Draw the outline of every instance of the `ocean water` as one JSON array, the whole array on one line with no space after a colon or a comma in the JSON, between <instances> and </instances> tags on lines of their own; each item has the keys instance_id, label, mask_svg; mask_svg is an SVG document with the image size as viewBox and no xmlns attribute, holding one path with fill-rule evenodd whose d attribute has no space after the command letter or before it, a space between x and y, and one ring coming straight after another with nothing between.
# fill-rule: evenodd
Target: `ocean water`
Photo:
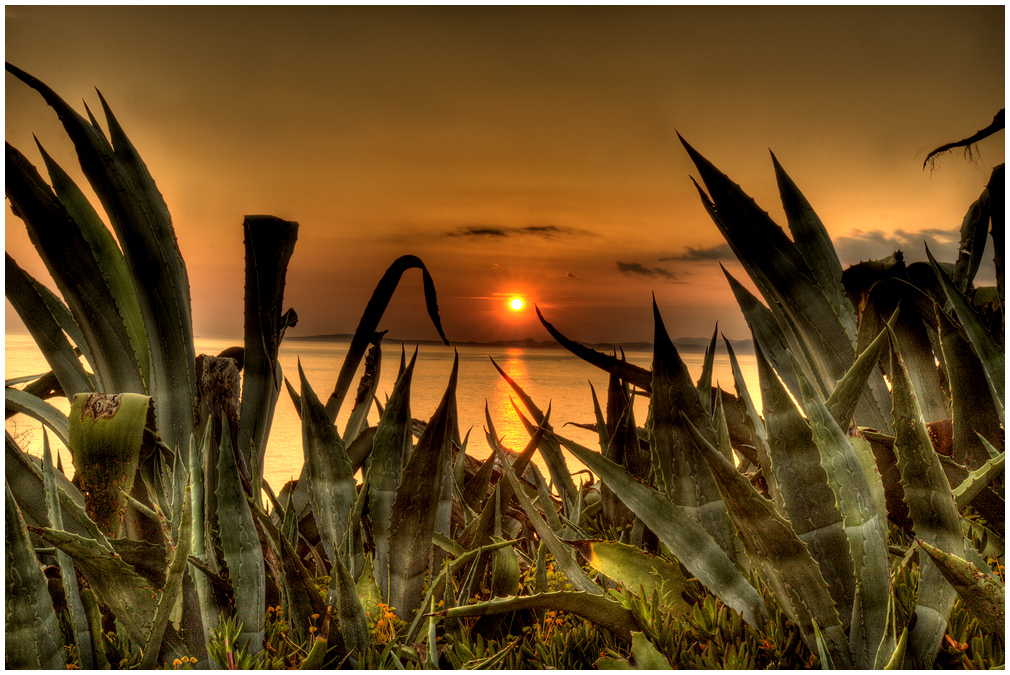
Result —
<instances>
[{"instance_id":1,"label":"ocean water","mask_svg":"<svg viewBox=\"0 0 1010 675\"><path fill-rule=\"evenodd\" d=\"M471 431L466 452L479 460L491 453L485 437L485 405L504 446L521 451L529 438L509 399L522 407L511 388L492 365L491 358L521 386L542 411L551 406L551 424L558 433L591 448L598 449L597 434L569 424L595 422L590 382L605 407L608 374L577 358L561 348L420 345L411 388L411 411L414 418L426 420L433 414L447 386L455 352L459 354L459 375L456 395L461 435ZM313 389L323 402L330 395L347 350L347 343L303 340L283 342L279 358L284 374L298 390L297 364L299 360ZM300 421L289 395L282 389L276 408L266 451L265 478L275 490L300 473L303 461ZM50 370L29 335L6 335L5 348L5 380ZM6 421L6 428L28 452L41 455L42 439L41 425L19 413ZM377 397L384 402L395 382L401 351L399 344L384 344ZM760 409L755 359L753 355L737 355L750 391ZM713 380L733 392L733 377L727 356L717 353ZM216 354L228 347L241 344L241 339L196 339L197 353ZM687 353L681 354L694 380L700 376L704 355ZM652 351L633 351L625 354L631 363L650 368ZM73 471L69 452L50 434L53 451L60 453L66 472ZM645 426L649 399L641 397L636 400L635 414L638 425ZM338 430L343 432L352 402L347 400L338 419ZM65 413L70 409L66 399L49 401ZM570 470L574 472L584 467L568 456ZM375 425L379 415L373 405L368 422ZM534 459L543 468L542 460L537 454ZM407 345L408 360L414 347ZM349 396L356 392L356 380Z\"/></svg>"}]
</instances>

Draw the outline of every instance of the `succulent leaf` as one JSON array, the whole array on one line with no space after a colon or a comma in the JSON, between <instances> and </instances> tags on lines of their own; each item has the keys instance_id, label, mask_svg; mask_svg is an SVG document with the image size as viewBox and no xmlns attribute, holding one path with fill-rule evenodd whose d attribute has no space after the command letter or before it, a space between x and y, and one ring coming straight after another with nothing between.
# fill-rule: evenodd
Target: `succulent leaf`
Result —
<instances>
[{"instance_id":1,"label":"succulent leaf","mask_svg":"<svg viewBox=\"0 0 1010 675\"><path fill-rule=\"evenodd\" d=\"M263 649L266 578L264 558L251 508L241 481L236 457L238 450L233 445L226 421L222 420L223 428L217 468L217 514L222 551L234 597L235 616L243 625L239 636L241 647L248 649L250 654L256 654Z\"/></svg>"},{"instance_id":2,"label":"succulent leaf","mask_svg":"<svg viewBox=\"0 0 1010 675\"><path fill-rule=\"evenodd\" d=\"M36 170L21 153L8 144L6 148L6 187L12 210L24 221L28 234L83 334L97 378L105 391L147 393L147 385L142 376L138 359L131 344L130 332L115 303L112 289L81 228Z\"/></svg>"},{"instance_id":3,"label":"succulent leaf","mask_svg":"<svg viewBox=\"0 0 1010 675\"><path fill-rule=\"evenodd\" d=\"M94 208L68 174L53 159L36 139L36 143L45 163L54 191L80 229L81 233L90 245L98 266L106 277L110 293L121 316L145 383L150 381L150 362L146 330L135 288L122 252L118 245Z\"/></svg>"},{"instance_id":4,"label":"succulent leaf","mask_svg":"<svg viewBox=\"0 0 1010 675\"><path fill-rule=\"evenodd\" d=\"M42 570L30 541L26 527L9 486L5 487L5 667L39 669L66 669L66 662L59 624Z\"/></svg>"},{"instance_id":5,"label":"succulent leaf","mask_svg":"<svg viewBox=\"0 0 1010 675\"><path fill-rule=\"evenodd\" d=\"M1005 418L1004 402L1005 398L1004 378L1005 374L1005 349L989 332L980 320L977 314L965 297L956 288L950 278L938 265L927 247L926 252L932 267L945 292L946 296L969 339L971 347L982 364L986 378L1002 423Z\"/></svg>"},{"instance_id":6,"label":"succulent leaf","mask_svg":"<svg viewBox=\"0 0 1010 675\"><path fill-rule=\"evenodd\" d=\"M404 272L412 268L421 268L427 312L443 342L449 344L444 334L438 313L436 293L433 280L423 262L415 256L405 255L393 262L381 278L368 302L350 343L346 357L339 373L333 392L326 403L326 410L331 420L335 420L359 364L365 353L367 346L373 339L376 328Z\"/></svg>"},{"instance_id":7,"label":"succulent leaf","mask_svg":"<svg viewBox=\"0 0 1010 675\"><path fill-rule=\"evenodd\" d=\"M292 309L281 313L287 268L297 239L298 223L269 216L246 216L243 223L245 251L245 291L243 372L240 422L237 434L239 448L245 458L253 485L261 485L263 473L263 459L266 451L273 414L280 391L282 378L278 357L279 348L286 328L295 325L297 318ZM260 493L256 490L257 502Z\"/></svg>"},{"instance_id":8,"label":"succulent leaf","mask_svg":"<svg viewBox=\"0 0 1010 675\"><path fill-rule=\"evenodd\" d=\"M855 584L849 633L850 649L855 667L870 668L874 664L877 650L885 631L887 616L886 600L890 592L890 574L887 555L886 512L877 512L870 480L878 480L875 473L867 476L847 437L813 387L801 373L800 378L804 407L829 485L834 493L848 542ZM822 564L822 572L828 567Z\"/></svg>"},{"instance_id":9,"label":"succulent leaf","mask_svg":"<svg viewBox=\"0 0 1010 675\"><path fill-rule=\"evenodd\" d=\"M683 361L667 332L654 299L653 308L655 328L652 395L647 426L657 483L671 499L694 517L732 557L736 554L733 530L720 494L680 415L685 414L696 426L700 426L708 438L714 441L715 437L707 411Z\"/></svg>"},{"instance_id":10,"label":"succulent leaf","mask_svg":"<svg viewBox=\"0 0 1010 675\"><path fill-rule=\"evenodd\" d=\"M538 318L554 339L576 356L605 371L613 374L647 392L651 390L651 373L643 368L584 346L566 337L544 318L537 306L536 311Z\"/></svg>"},{"instance_id":11,"label":"succulent leaf","mask_svg":"<svg viewBox=\"0 0 1010 675\"><path fill-rule=\"evenodd\" d=\"M836 496L831 487L811 427L791 399L758 345L755 350L762 390L762 397L772 470L783 505L783 512L796 536L805 543L814 559L819 563L823 576L842 615L847 618L851 615L855 588L853 561L845 532L843 516L836 503ZM801 371L798 375L801 387L811 385Z\"/></svg>"},{"instance_id":12,"label":"succulent leaf","mask_svg":"<svg viewBox=\"0 0 1010 675\"><path fill-rule=\"evenodd\" d=\"M78 114L45 84L8 63L7 70L38 92L59 117L76 150L84 173L98 196L115 231L131 273L147 333L151 367L150 393L154 394L162 434L170 448L185 447L193 426L192 402L195 398L194 353L188 277L179 249L167 207L149 172L103 98L102 103L109 128L109 140L93 125ZM144 391L120 385L117 391ZM119 339L129 343L127 331L121 331Z\"/></svg>"},{"instance_id":13,"label":"succulent leaf","mask_svg":"<svg viewBox=\"0 0 1010 675\"><path fill-rule=\"evenodd\" d=\"M81 669L93 669L95 664L94 651L92 647L92 636L88 625L87 616L81 600L79 586L72 559L64 552L58 550L56 555L60 571L60 577L68 607ZM48 435L44 431L43 440L43 457L42 468L50 528L64 530L63 516L52 459Z\"/></svg>"},{"instance_id":14,"label":"succulent leaf","mask_svg":"<svg viewBox=\"0 0 1010 675\"><path fill-rule=\"evenodd\" d=\"M604 482L608 484L629 509L653 532L679 562L707 588L733 610L739 612L747 623L755 625L758 617L764 613L764 603L757 591L747 580L708 531L683 508L675 504L664 494L636 480L622 467L594 452L569 440L558 437L566 449Z\"/></svg>"},{"instance_id":15,"label":"succulent leaf","mask_svg":"<svg viewBox=\"0 0 1010 675\"><path fill-rule=\"evenodd\" d=\"M838 316L852 343L856 340L857 324L855 311L843 292L841 266L827 230L805 197L783 168L775 155L771 153L782 204L796 249L811 271L815 281Z\"/></svg>"},{"instance_id":16,"label":"succulent leaf","mask_svg":"<svg viewBox=\"0 0 1010 675\"><path fill-rule=\"evenodd\" d=\"M580 567L569 549L564 546L540 515L521 487L512 468L505 457L500 457L502 464L502 470L506 478L511 485L514 495L529 518L536 532L545 543L559 569L563 572L568 580L576 590L592 594L602 594L603 590L592 581Z\"/></svg>"},{"instance_id":17,"label":"succulent leaf","mask_svg":"<svg viewBox=\"0 0 1010 675\"><path fill-rule=\"evenodd\" d=\"M893 333L888 329L891 340L891 376L895 438L894 443L904 496L916 536L941 549L958 556L964 554L964 540L961 533L957 508L947 480L931 442L909 382L901 356L897 350ZM939 648L956 595L932 561L926 560L921 563L916 606L917 622L910 632L906 665L910 660L916 664L931 665Z\"/></svg>"},{"instance_id":18,"label":"succulent leaf","mask_svg":"<svg viewBox=\"0 0 1010 675\"><path fill-rule=\"evenodd\" d=\"M682 596L687 580L679 564L671 562L659 556L648 553L637 547L613 541L601 541L581 540L568 543L581 553L592 567L602 574L633 592L642 591L642 597L650 598L657 592L660 601L666 605L674 615L686 615L691 611L691 607Z\"/></svg>"},{"instance_id":19,"label":"succulent leaf","mask_svg":"<svg viewBox=\"0 0 1010 675\"><path fill-rule=\"evenodd\" d=\"M138 394L106 394L88 393L74 396L69 417L70 444L74 465L81 483L88 513L108 537L119 537L124 528L127 505L127 495L133 491L142 452L145 446L145 428L153 428L153 402L151 397Z\"/></svg>"},{"instance_id":20,"label":"succulent leaf","mask_svg":"<svg viewBox=\"0 0 1010 675\"><path fill-rule=\"evenodd\" d=\"M539 609L562 611L571 613L593 622L627 642L631 641L631 631L639 631L640 627L631 611L607 596L583 592L561 591L540 593L535 595L503 598L496 598L489 601L443 610L434 614L453 618L481 616Z\"/></svg>"},{"instance_id":21,"label":"succulent leaf","mask_svg":"<svg viewBox=\"0 0 1010 675\"><path fill-rule=\"evenodd\" d=\"M367 474L369 511L375 550L375 572L381 598L388 597L389 551L389 531L392 509L403 468L409 456L412 445L410 408L409 404L411 379L417 355L417 350L397 380L379 421L373 442Z\"/></svg>"},{"instance_id":22,"label":"succulent leaf","mask_svg":"<svg viewBox=\"0 0 1010 675\"><path fill-rule=\"evenodd\" d=\"M407 461L392 509L389 542L390 551L396 551L397 555L390 557L389 589L389 603L403 619L411 619L422 606L424 579L429 570L435 521L443 475L450 454L451 436L449 406L454 398L458 372L458 359L457 355L444 395Z\"/></svg>"},{"instance_id":23,"label":"succulent leaf","mask_svg":"<svg viewBox=\"0 0 1010 675\"><path fill-rule=\"evenodd\" d=\"M52 405L39 398L27 392L8 386L5 390L5 407L7 411L14 413L23 413L37 420L49 428L65 446L70 447L69 436L69 420L65 415Z\"/></svg>"},{"instance_id":24,"label":"succulent leaf","mask_svg":"<svg viewBox=\"0 0 1010 675\"><path fill-rule=\"evenodd\" d=\"M333 561L347 529L349 513L356 498L356 484L352 465L334 425L309 383L299 362L298 366L301 383L301 411L303 450L306 458L303 471L313 512L327 556Z\"/></svg>"},{"instance_id":25,"label":"succulent leaf","mask_svg":"<svg viewBox=\"0 0 1010 675\"><path fill-rule=\"evenodd\" d=\"M945 552L918 538L917 542L926 552L971 611L990 630L998 634L1005 633L1005 587L1000 581L982 572L972 563L957 556Z\"/></svg>"},{"instance_id":26,"label":"succulent leaf","mask_svg":"<svg viewBox=\"0 0 1010 675\"><path fill-rule=\"evenodd\" d=\"M540 443L540 451L551 475L551 479L565 502L570 503L574 502L577 492L566 463L557 442L547 432ZM545 426L545 415L516 381L512 378L491 358L492 364L515 392L518 397L532 416L534 421L548 432L552 430L548 421Z\"/></svg>"},{"instance_id":27,"label":"succulent leaf","mask_svg":"<svg viewBox=\"0 0 1010 675\"><path fill-rule=\"evenodd\" d=\"M62 327L43 296L39 293L37 283L7 254L5 260L5 294L21 318L39 349L45 357L64 392L69 396L79 392L92 391L96 389L93 379L85 370L63 331Z\"/></svg>"},{"instance_id":28,"label":"succulent leaf","mask_svg":"<svg viewBox=\"0 0 1010 675\"><path fill-rule=\"evenodd\" d=\"M770 501L761 496L744 476L712 446L690 422L685 420L701 453L711 469L750 560L768 585L786 615L799 626L804 639L812 650L817 648L816 626L824 626L817 629L833 661L840 667L852 667L851 655L828 586L808 548L796 535L788 520L779 515Z\"/></svg>"}]
</instances>

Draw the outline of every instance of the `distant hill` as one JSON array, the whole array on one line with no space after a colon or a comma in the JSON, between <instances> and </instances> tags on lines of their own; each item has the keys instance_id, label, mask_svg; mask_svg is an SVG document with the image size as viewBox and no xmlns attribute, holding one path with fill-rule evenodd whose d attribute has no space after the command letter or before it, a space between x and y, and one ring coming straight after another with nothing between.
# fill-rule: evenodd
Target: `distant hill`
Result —
<instances>
[{"instance_id":1,"label":"distant hill","mask_svg":"<svg viewBox=\"0 0 1010 675\"><path fill-rule=\"evenodd\" d=\"M538 341L531 338L486 342L460 341L450 343L457 346L477 346L503 348L510 347L549 349L564 349L554 341ZM641 341L637 342L613 343L581 343L600 352L609 352L621 349L627 352L634 351L650 351L654 348L652 342ZM677 338L673 340L678 350L685 353L704 353L710 342L710 338ZM352 334L328 334L309 336L285 336L286 341L350 342ZM387 344L399 344L442 345L438 340L411 340L385 336L382 341ZM752 340L729 340L736 354L754 354ZM721 339L717 341L717 353L725 353L725 345Z\"/></svg>"}]
</instances>

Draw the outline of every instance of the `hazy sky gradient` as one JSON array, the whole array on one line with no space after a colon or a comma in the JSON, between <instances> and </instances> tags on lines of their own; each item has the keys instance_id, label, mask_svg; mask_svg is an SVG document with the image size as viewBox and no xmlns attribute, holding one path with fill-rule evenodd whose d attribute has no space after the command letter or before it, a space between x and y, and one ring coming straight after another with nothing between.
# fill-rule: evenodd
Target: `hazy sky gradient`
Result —
<instances>
[{"instance_id":1,"label":"hazy sky gradient","mask_svg":"<svg viewBox=\"0 0 1010 675\"><path fill-rule=\"evenodd\" d=\"M82 99L95 111L100 88L150 168L170 208L190 275L196 333L208 336L241 336L243 285L242 219L245 214L272 214L301 223L285 300L301 317L292 335L352 332L378 278L399 254L420 255L435 279L445 331L451 340L549 338L530 311L507 316L504 295L521 293L569 336L584 341L652 339L651 296L654 292L672 334L709 335L716 321L731 339L749 335L718 266L720 261L742 278L689 181L694 169L676 137L678 131L783 224L768 149L772 150L809 199L838 245L843 265L903 247L910 259L921 259L924 238L953 260L957 242L950 237L1004 155L1003 134L983 144L976 165L956 153L943 158L932 173L921 168L926 151L984 127L1004 104L1004 7L630 8L6 7L6 60L41 78L83 113ZM6 82L6 139L41 166L31 133L69 170L77 163L55 117L37 95L8 74ZM382 325L398 337L435 338L422 309L420 274L407 274ZM6 250L33 275L46 276L19 222L6 210ZM20 325L8 302L7 329Z\"/></svg>"}]
</instances>

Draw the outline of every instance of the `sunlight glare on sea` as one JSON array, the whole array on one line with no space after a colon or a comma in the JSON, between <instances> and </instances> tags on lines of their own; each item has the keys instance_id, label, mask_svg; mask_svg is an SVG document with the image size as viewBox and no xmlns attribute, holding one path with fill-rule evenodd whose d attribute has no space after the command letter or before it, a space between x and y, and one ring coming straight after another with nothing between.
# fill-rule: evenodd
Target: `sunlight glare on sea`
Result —
<instances>
[{"instance_id":1,"label":"sunlight glare on sea","mask_svg":"<svg viewBox=\"0 0 1010 675\"><path fill-rule=\"evenodd\" d=\"M529 417L513 390L494 368L491 358L521 386L543 412L551 405L551 424L559 434L595 450L599 445L596 433L567 423L595 423L590 381L603 407L606 403L608 375L558 347L524 347L420 345L411 388L411 414L416 419L429 420L446 389L455 351L459 353L459 375L457 393L461 437L471 431L466 452L476 459L485 459L491 451L485 436L485 403L503 446L520 452L530 439L514 409L512 401ZM280 360L284 374L298 390L297 365L299 360L314 391L323 402L330 394L347 350L347 342L288 340L281 345ZM299 475L303 461L300 421L289 395L281 389L265 454L265 478L275 490ZM29 335L6 335L5 350L5 379L44 373L50 369ZM6 421L6 429L23 448L36 455L42 454L42 425L19 413ZM383 344L378 399L384 403L395 382L401 350L398 343ZM740 354L738 358L752 396L760 410L760 400L754 355ZM725 353L717 353L713 381L733 392L733 376ZM216 354L228 347L241 344L241 339L196 339L197 353ZM693 378L700 377L703 355L695 353L681 354ZM65 470L72 475L73 468L69 452L49 433L54 456L61 453ZM652 352L633 351L626 354L630 363L650 368ZM635 411L637 426L645 426L649 399L637 397ZM343 432L351 406L347 401L338 418L338 432ZM67 399L53 399L49 401L66 414L69 410ZM583 467L572 456L565 456L573 473ZM549 476L539 454L533 457L545 476ZM374 426L379 415L373 406L368 422ZM413 345L407 345L407 360L413 352Z\"/></svg>"}]
</instances>

